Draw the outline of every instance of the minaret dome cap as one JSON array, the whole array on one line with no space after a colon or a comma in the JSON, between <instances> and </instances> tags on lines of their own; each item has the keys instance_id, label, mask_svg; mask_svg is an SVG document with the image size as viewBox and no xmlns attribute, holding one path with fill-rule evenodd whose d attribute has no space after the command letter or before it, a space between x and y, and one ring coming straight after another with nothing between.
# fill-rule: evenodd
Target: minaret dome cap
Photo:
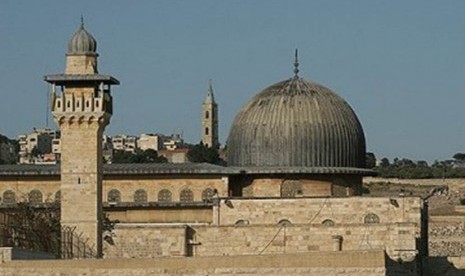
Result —
<instances>
[{"instance_id":1,"label":"minaret dome cap","mask_svg":"<svg viewBox=\"0 0 465 276\"><path fill-rule=\"evenodd\" d=\"M97 43L94 37L84 28L84 24L82 18L81 20L81 24L79 28L68 43L68 54L96 54L97 47Z\"/></svg>"}]
</instances>

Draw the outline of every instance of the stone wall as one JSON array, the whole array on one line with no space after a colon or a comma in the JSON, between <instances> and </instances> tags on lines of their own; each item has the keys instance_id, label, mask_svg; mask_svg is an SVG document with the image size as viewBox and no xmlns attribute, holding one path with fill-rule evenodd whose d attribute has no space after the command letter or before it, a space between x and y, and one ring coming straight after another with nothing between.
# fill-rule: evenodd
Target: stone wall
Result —
<instances>
[{"instance_id":1,"label":"stone wall","mask_svg":"<svg viewBox=\"0 0 465 276\"><path fill-rule=\"evenodd\" d=\"M390 257L395 260L401 258L405 261L412 261L416 253L416 230L414 224L404 224L346 225L342 224L334 226L312 225L301 225L281 226L277 225L243 226L221 226L217 227L203 226L193 227L195 232L193 236L194 244L194 256L248 255L296 253L303 253L311 251L351 251L376 249L385 250Z\"/></svg>"},{"instance_id":2,"label":"stone wall","mask_svg":"<svg viewBox=\"0 0 465 276\"><path fill-rule=\"evenodd\" d=\"M135 208L131 209L127 208L112 208L106 212L111 220L116 220L122 223L212 223L212 206L206 206L202 208L175 208L171 209L163 208L157 208L157 209L145 207L146 208Z\"/></svg>"},{"instance_id":3,"label":"stone wall","mask_svg":"<svg viewBox=\"0 0 465 276\"><path fill-rule=\"evenodd\" d=\"M454 222L450 217L445 221L439 221L439 218L436 218L437 222L429 222L429 256L465 256L465 221L463 216L455 217L456 220Z\"/></svg>"},{"instance_id":4,"label":"stone wall","mask_svg":"<svg viewBox=\"0 0 465 276\"><path fill-rule=\"evenodd\" d=\"M91 260L21 261L14 261L0 264L0 275L8 276L25 275L33 276L58 275L76 276L81 275L126 276L153 275L157 276L180 275L270 275L274 276L289 275L325 275L356 276L367 276L386 275L384 251L372 251L328 252L314 252L302 254L289 254L254 256L228 256L185 258L162 258L149 261L142 259L125 260L119 259Z\"/></svg>"},{"instance_id":5,"label":"stone wall","mask_svg":"<svg viewBox=\"0 0 465 276\"><path fill-rule=\"evenodd\" d=\"M175 256L185 256L186 226L168 226L148 224L132 224L128 225L122 224L118 224L115 228L113 237L114 245L110 245L109 243L104 243L104 258L151 258Z\"/></svg>"},{"instance_id":6,"label":"stone wall","mask_svg":"<svg viewBox=\"0 0 465 276\"><path fill-rule=\"evenodd\" d=\"M323 252L340 250L345 251L370 250L376 249L385 250L392 260L411 261L416 254L416 241L418 237L416 233L416 225L411 223L386 224L339 224L335 226L313 225L260 225L226 226L196 225L175 225L171 226L151 224L120 224L116 227L113 239L114 245L106 245L104 249L104 258L154 258L168 256L208 256L277 254L292 253L305 253L313 251Z\"/></svg>"},{"instance_id":7,"label":"stone wall","mask_svg":"<svg viewBox=\"0 0 465 276\"><path fill-rule=\"evenodd\" d=\"M228 196L228 179L221 176L211 176L207 175L199 176L194 175L178 176L130 176L105 176L103 180L103 202L107 201L108 192L113 189L117 189L121 194L121 202L134 202L134 194L136 190L142 189L147 192L147 200L153 202L158 201L158 192L163 189L167 189L171 191L172 195L172 201L179 201L180 191L185 188L189 188L193 193L193 197L194 201L202 201L202 193L206 188L217 189L219 196ZM35 189L39 190L42 193L44 201L48 200L51 201L55 200L55 195L60 189L60 180L59 176L8 176L0 178L0 202L2 202L4 192L10 190L14 191L16 195L16 200L22 200L30 192Z\"/></svg>"},{"instance_id":8,"label":"stone wall","mask_svg":"<svg viewBox=\"0 0 465 276\"><path fill-rule=\"evenodd\" d=\"M60 181L59 177L51 176L5 176L0 178L0 192L1 202L3 202L3 193L10 190L14 192L16 196L16 200L19 201L24 200L27 196L32 190L39 190L42 194L44 202L47 200L54 201L56 192L60 190Z\"/></svg>"},{"instance_id":9,"label":"stone wall","mask_svg":"<svg viewBox=\"0 0 465 276\"><path fill-rule=\"evenodd\" d=\"M288 196L284 193L282 193L282 187L288 182L295 182L299 187L299 194L305 196L349 196L360 193L359 189L362 181L360 176L353 176L349 175L335 176L325 175L321 176L317 175L294 175L290 176L262 175L248 175L250 176L239 178L235 178L231 182L236 186L241 186L243 191L236 191L234 195L248 197L273 197Z\"/></svg>"},{"instance_id":10,"label":"stone wall","mask_svg":"<svg viewBox=\"0 0 465 276\"><path fill-rule=\"evenodd\" d=\"M121 194L121 202L134 202L134 194L137 189L144 189L147 193L147 200L153 202L158 201L158 195L159 191L166 189L170 191L172 195L172 202L180 202L180 194L183 189L188 188L193 192L193 201L202 201L202 193L206 188L217 189L218 195L223 197L228 196L228 184L227 179L220 176L210 176L206 175L202 176L188 175L184 176L150 176L146 177L130 176L118 176L106 177L104 180L103 193L104 197L103 202L107 201L106 196L111 189L118 189Z\"/></svg>"},{"instance_id":11,"label":"stone wall","mask_svg":"<svg viewBox=\"0 0 465 276\"><path fill-rule=\"evenodd\" d=\"M392 178L370 177L363 177L363 183L369 183L382 182L398 184L404 184L423 185L427 186L436 185L448 185L450 189L461 188L465 188L465 178L461 178L431 179L406 179Z\"/></svg>"},{"instance_id":12,"label":"stone wall","mask_svg":"<svg viewBox=\"0 0 465 276\"><path fill-rule=\"evenodd\" d=\"M287 220L293 224L321 224L325 221L330 220L337 224L364 224L367 214L375 214L379 219L379 223L400 223L409 222L417 225L416 234L420 233L421 215L420 211L421 207L421 202L420 198L414 197L382 198L352 197L347 198L311 198L277 199L273 198L263 199L233 199L221 200L220 204L214 208L214 223L221 225L233 225L241 220L247 222L251 225L262 224L276 224L283 220Z\"/></svg>"}]
</instances>

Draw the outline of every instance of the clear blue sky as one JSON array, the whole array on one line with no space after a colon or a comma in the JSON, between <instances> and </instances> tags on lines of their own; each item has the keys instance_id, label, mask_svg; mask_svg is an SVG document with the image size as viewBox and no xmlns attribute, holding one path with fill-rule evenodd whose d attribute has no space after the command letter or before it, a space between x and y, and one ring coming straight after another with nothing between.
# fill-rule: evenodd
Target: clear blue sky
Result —
<instances>
[{"instance_id":1,"label":"clear blue sky","mask_svg":"<svg viewBox=\"0 0 465 276\"><path fill-rule=\"evenodd\" d=\"M295 1L237 1L33 1L1 0L0 7L0 133L13 137L45 125L48 86L42 81L43 75L63 72L67 43L79 25L81 13L85 18L86 27L98 40L99 72L116 76L122 84L114 89L114 115L106 134L156 132L169 133L183 131L185 140L196 144L200 139L200 107L205 96L209 78L213 79L215 95L220 107L220 141L225 143L232 120L242 105L255 94L271 84L292 77L293 48L299 47L301 76L327 86L347 100L357 113L365 131L368 149L380 157L405 157L418 160L446 159L465 148L465 1Z\"/></svg>"}]
</instances>

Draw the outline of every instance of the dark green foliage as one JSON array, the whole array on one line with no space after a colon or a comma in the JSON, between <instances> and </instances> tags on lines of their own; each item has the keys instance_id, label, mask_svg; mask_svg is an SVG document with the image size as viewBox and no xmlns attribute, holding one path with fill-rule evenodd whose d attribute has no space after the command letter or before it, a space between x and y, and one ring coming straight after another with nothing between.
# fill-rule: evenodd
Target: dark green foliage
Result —
<instances>
[{"instance_id":1,"label":"dark green foliage","mask_svg":"<svg viewBox=\"0 0 465 276\"><path fill-rule=\"evenodd\" d=\"M366 168L371 169L375 167L376 165L376 158L374 154L375 153L369 152L367 152L366 155Z\"/></svg>"},{"instance_id":2,"label":"dark green foliage","mask_svg":"<svg viewBox=\"0 0 465 276\"><path fill-rule=\"evenodd\" d=\"M219 157L218 149L213 147L211 148L207 147L200 143L200 144L195 145L190 147L190 148L187 154L187 157L190 162L196 163L200 163L204 162L214 164L221 165L225 165L225 161Z\"/></svg>"},{"instance_id":3,"label":"dark green foliage","mask_svg":"<svg viewBox=\"0 0 465 276\"><path fill-rule=\"evenodd\" d=\"M158 154L155 150L149 149L144 151L133 153L125 151L116 151L114 152L112 162L115 163L164 163L168 162L166 158L162 156L158 156Z\"/></svg>"},{"instance_id":4,"label":"dark green foliage","mask_svg":"<svg viewBox=\"0 0 465 276\"><path fill-rule=\"evenodd\" d=\"M465 153L458 153L454 154L453 158L458 161L465 161Z\"/></svg>"},{"instance_id":5,"label":"dark green foliage","mask_svg":"<svg viewBox=\"0 0 465 276\"><path fill-rule=\"evenodd\" d=\"M38 205L30 203L29 201L24 201L17 203L12 209L4 209L2 215L3 215L2 224L0 224L1 235L4 244L0 244L0 246L11 246L23 248L28 250L44 252L53 254L59 259L61 255L61 241L62 229L60 221L60 203L56 201ZM114 235L113 231L115 226L119 221L112 221L105 212L102 219L102 225L103 237L106 242L113 244L112 238ZM75 233L77 239L81 233Z\"/></svg>"},{"instance_id":6,"label":"dark green foliage","mask_svg":"<svg viewBox=\"0 0 465 276\"><path fill-rule=\"evenodd\" d=\"M2 156L0 152L0 164L14 164L18 161L16 160L20 157L18 155L20 147L18 141L13 139L9 139L9 138L5 136L0 134L0 145L3 144L7 144L12 146L14 150L12 155L8 154L6 155L8 156Z\"/></svg>"},{"instance_id":7,"label":"dark green foliage","mask_svg":"<svg viewBox=\"0 0 465 276\"><path fill-rule=\"evenodd\" d=\"M459 160L463 156L456 154L453 160L435 161L430 167L427 162L422 160L418 161L414 161L405 158L401 159L395 158L391 164L387 158L382 158L380 164L374 168L380 177L391 178L416 179L435 178L460 178L465 177L465 168Z\"/></svg>"},{"instance_id":8,"label":"dark green foliage","mask_svg":"<svg viewBox=\"0 0 465 276\"><path fill-rule=\"evenodd\" d=\"M61 228L60 223L60 208L59 203L53 203L37 206L27 201L18 203L13 210L10 210L5 214L6 222L3 234L11 237L9 240L11 246L16 246L31 250L52 253L59 257L61 243L60 245Z\"/></svg>"},{"instance_id":9,"label":"dark green foliage","mask_svg":"<svg viewBox=\"0 0 465 276\"><path fill-rule=\"evenodd\" d=\"M10 141L11 140L7 137L1 134L0 135L0 143L9 143Z\"/></svg>"}]
</instances>

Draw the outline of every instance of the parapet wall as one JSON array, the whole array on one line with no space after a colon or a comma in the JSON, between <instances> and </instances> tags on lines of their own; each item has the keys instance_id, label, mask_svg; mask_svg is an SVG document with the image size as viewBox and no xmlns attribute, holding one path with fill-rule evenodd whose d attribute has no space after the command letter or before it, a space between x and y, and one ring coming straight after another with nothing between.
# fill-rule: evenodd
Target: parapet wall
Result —
<instances>
[{"instance_id":1,"label":"parapet wall","mask_svg":"<svg viewBox=\"0 0 465 276\"><path fill-rule=\"evenodd\" d=\"M14 261L0 264L0 275L8 276L25 275L33 276L56 275L66 275L70 276L85 275L122 275L126 276L153 275L157 276L180 275L222 275L270 275L274 276L289 275L329 275L352 276L369 276L386 275L384 251L371 251L323 252L314 252L302 254L289 254L257 256L228 256L185 258L164 258L148 261L143 259L123 260L119 259L93 260L67 260L45 261Z\"/></svg>"},{"instance_id":2,"label":"parapet wall","mask_svg":"<svg viewBox=\"0 0 465 276\"><path fill-rule=\"evenodd\" d=\"M185 256L186 230L186 226L173 226L169 227L150 224L118 224L115 229L113 238L114 246L104 242L104 258L152 258L178 256Z\"/></svg>"},{"instance_id":3,"label":"parapet wall","mask_svg":"<svg viewBox=\"0 0 465 276\"><path fill-rule=\"evenodd\" d=\"M106 245L104 251L105 258L154 258L170 256L223 256L279 254L341 251L376 250L385 250L391 259L395 260L412 261L417 253L416 242L416 225L412 223L386 224L358 224L354 225L344 224L332 226L314 225L258 225L236 226L183 225L177 226L141 225L121 224L117 225L113 239L115 245Z\"/></svg>"},{"instance_id":4,"label":"parapet wall","mask_svg":"<svg viewBox=\"0 0 465 276\"><path fill-rule=\"evenodd\" d=\"M415 225L411 224L395 225L391 224L359 225L340 225L327 227L322 225L302 225L282 226L276 225L246 226L194 227L194 256L251 255L296 253L303 253L311 251L349 251L378 249L386 251L390 258L397 260L401 258L405 261L412 261L416 253Z\"/></svg>"}]
</instances>

